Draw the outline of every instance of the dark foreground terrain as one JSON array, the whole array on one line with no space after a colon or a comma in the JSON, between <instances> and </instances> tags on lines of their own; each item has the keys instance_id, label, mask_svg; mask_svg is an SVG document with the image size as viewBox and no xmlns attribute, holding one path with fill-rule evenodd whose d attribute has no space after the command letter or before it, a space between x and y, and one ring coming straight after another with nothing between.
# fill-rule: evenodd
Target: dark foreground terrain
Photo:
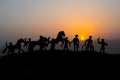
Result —
<instances>
[{"instance_id":1,"label":"dark foreground terrain","mask_svg":"<svg viewBox=\"0 0 120 80\"><path fill-rule=\"evenodd\" d=\"M105 73L120 72L120 56L116 55L111 55L95 52L84 52L62 51L35 51L37 52L29 53L14 54L6 56L0 58L0 73L4 74L5 75L33 75L37 76L37 75L45 79L47 79L50 77L55 77L60 78L60 77L69 75L69 77L74 74L76 75L75 72L81 73L84 74L88 73L86 74L96 73L94 74L101 73L101 74Z\"/></svg>"}]
</instances>

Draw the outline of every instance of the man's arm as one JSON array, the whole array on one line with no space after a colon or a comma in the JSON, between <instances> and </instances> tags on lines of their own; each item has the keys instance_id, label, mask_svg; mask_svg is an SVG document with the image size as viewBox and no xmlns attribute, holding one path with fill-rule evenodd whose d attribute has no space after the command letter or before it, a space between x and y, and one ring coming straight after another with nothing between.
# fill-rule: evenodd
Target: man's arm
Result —
<instances>
[{"instance_id":1,"label":"man's arm","mask_svg":"<svg viewBox=\"0 0 120 80\"><path fill-rule=\"evenodd\" d=\"M105 43L106 46L109 46L107 45L109 44Z\"/></svg>"}]
</instances>

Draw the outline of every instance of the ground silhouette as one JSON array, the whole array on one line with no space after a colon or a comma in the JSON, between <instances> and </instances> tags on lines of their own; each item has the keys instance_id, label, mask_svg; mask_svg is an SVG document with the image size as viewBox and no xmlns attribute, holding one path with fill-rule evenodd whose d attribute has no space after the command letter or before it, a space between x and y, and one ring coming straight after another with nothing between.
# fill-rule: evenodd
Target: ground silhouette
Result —
<instances>
[{"instance_id":1,"label":"ground silhouette","mask_svg":"<svg viewBox=\"0 0 120 80\"><path fill-rule=\"evenodd\" d=\"M7 75L11 74L16 75L14 74L23 75L40 75L46 77L48 77L48 75L52 75L60 77L60 75L56 75L60 72L70 72L89 73L93 72L94 73L98 73L103 72L107 73L112 71L117 72L119 72L120 70L120 56L112 55L105 53L101 53L93 51L92 52L88 51L89 52L83 51L63 51L59 50L53 51L49 50L51 51L35 51L30 53L12 54L5 56L0 58L0 68L1 68L0 72Z\"/></svg>"}]
</instances>

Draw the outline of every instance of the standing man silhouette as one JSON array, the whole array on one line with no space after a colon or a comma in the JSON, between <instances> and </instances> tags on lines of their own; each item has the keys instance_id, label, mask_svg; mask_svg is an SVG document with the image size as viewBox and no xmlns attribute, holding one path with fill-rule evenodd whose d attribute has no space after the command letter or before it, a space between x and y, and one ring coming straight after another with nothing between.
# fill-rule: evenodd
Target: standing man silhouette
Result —
<instances>
[{"instance_id":1,"label":"standing man silhouette","mask_svg":"<svg viewBox=\"0 0 120 80\"><path fill-rule=\"evenodd\" d=\"M75 37L72 41L71 43L73 43L74 47L74 51L78 51L79 46L79 42L78 35L75 35Z\"/></svg>"},{"instance_id":2,"label":"standing man silhouette","mask_svg":"<svg viewBox=\"0 0 120 80\"><path fill-rule=\"evenodd\" d=\"M93 40L92 41L92 36L88 36L90 37L85 41L86 49L86 51L94 51Z\"/></svg>"},{"instance_id":3,"label":"standing man silhouette","mask_svg":"<svg viewBox=\"0 0 120 80\"><path fill-rule=\"evenodd\" d=\"M50 49L51 51L55 51L55 39L53 37L52 39L49 43L51 44Z\"/></svg>"},{"instance_id":4,"label":"standing man silhouette","mask_svg":"<svg viewBox=\"0 0 120 80\"><path fill-rule=\"evenodd\" d=\"M31 38L29 38L28 45L28 52L33 52L33 44L32 46L31 41L32 43Z\"/></svg>"},{"instance_id":5,"label":"standing man silhouette","mask_svg":"<svg viewBox=\"0 0 120 80\"><path fill-rule=\"evenodd\" d=\"M100 38L98 38L97 42L99 43L97 44L101 44L100 53L105 53L105 49L107 48L104 47L109 45L103 40L105 39L101 39L101 41L100 43Z\"/></svg>"}]
</instances>

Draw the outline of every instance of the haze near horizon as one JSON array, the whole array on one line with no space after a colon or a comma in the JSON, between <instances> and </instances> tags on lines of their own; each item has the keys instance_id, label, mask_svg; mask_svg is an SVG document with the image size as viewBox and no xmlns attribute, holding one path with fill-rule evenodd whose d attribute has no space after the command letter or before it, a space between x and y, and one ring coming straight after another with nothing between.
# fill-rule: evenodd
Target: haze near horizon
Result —
<instances>
[{"instance_id":1,"label":"haze near horizon","mask_svg":"<svg viewBox=\"0 0 120 80\"><path fill-rule=\"evenodd\" d=\"M67 38L68 36L71 41L76 33L77 34L81 37L82 36L84 36L86 40L90 34L91 35L92 35L94 40L95 40L99 37L104 38L109 42L110 46L108 49L118 52L120 52L117 48L118 48L120 38L119 33L120 23L119 25L120 17L120 0L0 0L0 41L1 45L5 43L6 40L11 41L15 41L20 38L27 38L31 37L34 40L38 39L40 35L47 36L56 37L58 32L62 30L65 31ZM115 42L110 42L113 41Z\"/></svg>"}]
</instances>

